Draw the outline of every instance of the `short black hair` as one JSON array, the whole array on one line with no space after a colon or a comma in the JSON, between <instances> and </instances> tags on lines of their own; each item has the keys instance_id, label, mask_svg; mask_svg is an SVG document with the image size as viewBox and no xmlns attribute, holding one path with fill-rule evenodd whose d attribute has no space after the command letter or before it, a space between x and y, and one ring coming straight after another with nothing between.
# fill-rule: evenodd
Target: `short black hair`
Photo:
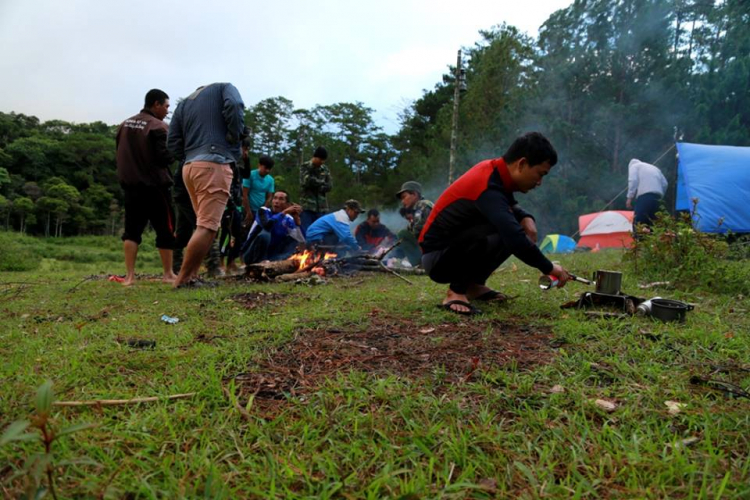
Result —
<instances>
[{"instance_id":1,"label":"short black hair","mask_svg":"<svg viewBox=\"0 0 750 500\"><path fill-rule=\"evenodd\" d=\"M327 150L322 146L318 146L314 152L313 157L315 157L319 158L323 160L326 160L328 156Z\"/></svg>"},{"instance_id":2,"label":"short black hair","mask_svg":"<svg viewBox=\"0 0 750 500\"><path fill-rule=\"evenodd\" d=\"M273 159L270 157L266 155L262 155L259 159L259 164L264 166L270 170L271 169L272 169L275 163Z\"/></svg>"},{"instance_id":3,"label":"short black hair","mask_svg":"<svg viewBox=\"0 0 750 500\"><path fill-rule=\"evenodd\" d=\"M380 213L377 209L373 208L367 212L367 218L369 218L373 216L375 216L379 217Z\"/></svg>"},{"instance_id":4,"label":"short black hair","mask_svg":"<svg viewBox=\"0 0 750 500\"><path fill-rule=\"evenodd\" d=\"M535 166L547 161L553 166L557 163L558 159L557 153L551 143L545 136L538 132L529 132L515 139L503 156L506 163L512 163L522 158L526 158L530 166Z\"/></svg>"},{"instance_id":5,"label":"short black hair","mask_svg":"<svg viewBox=\"0 0 750 500\"><path fill-rule=\"evenodd\" d=\"M169 99L169 97L164 91L157 89L151 89L146 93L144 101L144 108L147 109L151 108L155 103L163 104L166 99Z\"/></svg>"},{"instance_id":6,"label":"short black hair","mask_svg":"<svg viewBox=\"0 0 750 500\"><path fill-rule=\"evenodd\" d=\"M286 202L289 203L291 202L290 197L288 192L282 189L278 189L274 192L277 193L279 193L280 192L285 194L286 198Z\"/></svg>"}]
</instances>

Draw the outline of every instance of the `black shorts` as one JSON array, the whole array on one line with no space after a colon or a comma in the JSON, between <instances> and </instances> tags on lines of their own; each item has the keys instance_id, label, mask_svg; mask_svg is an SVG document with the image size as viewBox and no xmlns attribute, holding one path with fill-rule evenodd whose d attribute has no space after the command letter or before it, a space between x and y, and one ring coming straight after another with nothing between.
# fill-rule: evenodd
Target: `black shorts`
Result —
<instances>
[{"instance_id":1,"label":"black shorts","mask_svg":"<svg viewBox=\"0 0 750 500\"><path fill-rule=\"evenodd\" d=\"M172 203L171 191L169 187L136 186L138 187L124 187L125 228L122 237L123 242L127 240L140 244L142 240L142 235L149 221L156 233L156 247L160 249L173 249L175 245L175 230L174 213Z\"/></svg>"}]
</instances>

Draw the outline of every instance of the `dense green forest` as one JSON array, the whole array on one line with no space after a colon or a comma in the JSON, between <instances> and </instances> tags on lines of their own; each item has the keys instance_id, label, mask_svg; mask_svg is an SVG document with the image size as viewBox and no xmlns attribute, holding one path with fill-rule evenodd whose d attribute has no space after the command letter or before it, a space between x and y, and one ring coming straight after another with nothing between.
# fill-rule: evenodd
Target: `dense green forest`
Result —
<instances>
[{"instance_id":1,"label":"dense green forest","mask_svg":"<svg viewBox=\"0 0 750 500\"><path fill-rule=\"evenodd\" d=\"M542 188L520 200L539 220L541 232L574 233L578 214L598 210L626 186L627 162L634 157L651 163L679 140L709 144L750 145L750 2L742 0L577 0L570 7L553 13L534 39L505 24L482 31L475 45L464 50L467 90L460 99L457 165L460 174L482 159L501 155L517 134L536 129L548 135L560 153L560 162ZM396 203L393 194L404 180L420 180L433 198L447 185L454 82L453 68L448 69L442 80L402 112L400 131L389 136L374 122L373 111L361 102L344 102L298 110L288 98L272 97L248 107L246 114L254 155L269 154L276 159L275 177L278 185L297 195L297 167L319 143L327 146L334 183L332 203L358 197L366 206L390 207ZM38 235L109 234L118 232L122 220L121 195L115 172L114 127L103 123L75 124L57 120L41 122L36 117L0 112L0 221L7 228ZM658 163L674 181L675 157L671 152ZM622 198L613 206L623 209Z\"/></svg>"}]
</instances>

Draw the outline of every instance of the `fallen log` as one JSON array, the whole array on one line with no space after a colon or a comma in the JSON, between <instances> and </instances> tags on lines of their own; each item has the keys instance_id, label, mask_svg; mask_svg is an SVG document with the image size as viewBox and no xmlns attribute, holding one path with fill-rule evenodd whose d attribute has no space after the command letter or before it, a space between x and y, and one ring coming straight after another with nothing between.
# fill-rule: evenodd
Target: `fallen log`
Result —
<instances>
[{"instance_id":1,"label":"fallen log","mask_svg":"<svg viewBox=\"0 0 750 500\"><path fill-rule=\"evenodd\" d=\"M281 260L283 261L263 262L252 264L246 266L246 276L252 279L259 280L271 280L280 275L293 273L297 271L298 267L298 262L294 260Z\"/></svg>"},{"instance_id":2,"label":"fallen log","mask_svg":"<svg viewBox=\"0 0 750 500\"><path fill-rule=\"evenodd\" d=\"M279 282L284 282L295 281L298 279L308 278L314 273L310 272L296 272L294 273L282 274L275 277L275 280Z\"/></svg>"}]
</instances>

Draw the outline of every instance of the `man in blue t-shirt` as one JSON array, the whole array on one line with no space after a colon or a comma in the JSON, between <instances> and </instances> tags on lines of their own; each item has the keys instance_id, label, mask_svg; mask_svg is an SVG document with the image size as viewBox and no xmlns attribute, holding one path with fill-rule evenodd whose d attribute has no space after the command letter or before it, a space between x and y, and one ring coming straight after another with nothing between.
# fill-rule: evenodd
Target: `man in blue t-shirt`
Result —
<instances>
[{"instance_id":1,"label":"man in blue t-shirt","mask_svg":"<svg viewBox=\"0 0 750 500\"><path fill-rule=\"evenodd\" d=\"M260 207L256 213L255 221L241 250L245 264L251 264L267 260L283 260L293 254L298 244L305 242L299 226L299 217L302 210L300 206L290 203L288 193L280 189L273 196L270 209L266 207Z\"/></svg>"},{"instance_id":2,"label":"man in blue t-shirt","mask_svg":"<svg viewBox=\"0 0 750 500\"><path fill-rule=\"evenodd\" d=\"M268 156L264 155L259 158L258 169L252 171L249 177L242 180L243 194L242 198L245 215L245 226L249 226L252 222L258 209L263 206L268 206L275 191L275 185L274 178L269 174L273 166L275 161Z\"/></svg>"}]
</instances>

